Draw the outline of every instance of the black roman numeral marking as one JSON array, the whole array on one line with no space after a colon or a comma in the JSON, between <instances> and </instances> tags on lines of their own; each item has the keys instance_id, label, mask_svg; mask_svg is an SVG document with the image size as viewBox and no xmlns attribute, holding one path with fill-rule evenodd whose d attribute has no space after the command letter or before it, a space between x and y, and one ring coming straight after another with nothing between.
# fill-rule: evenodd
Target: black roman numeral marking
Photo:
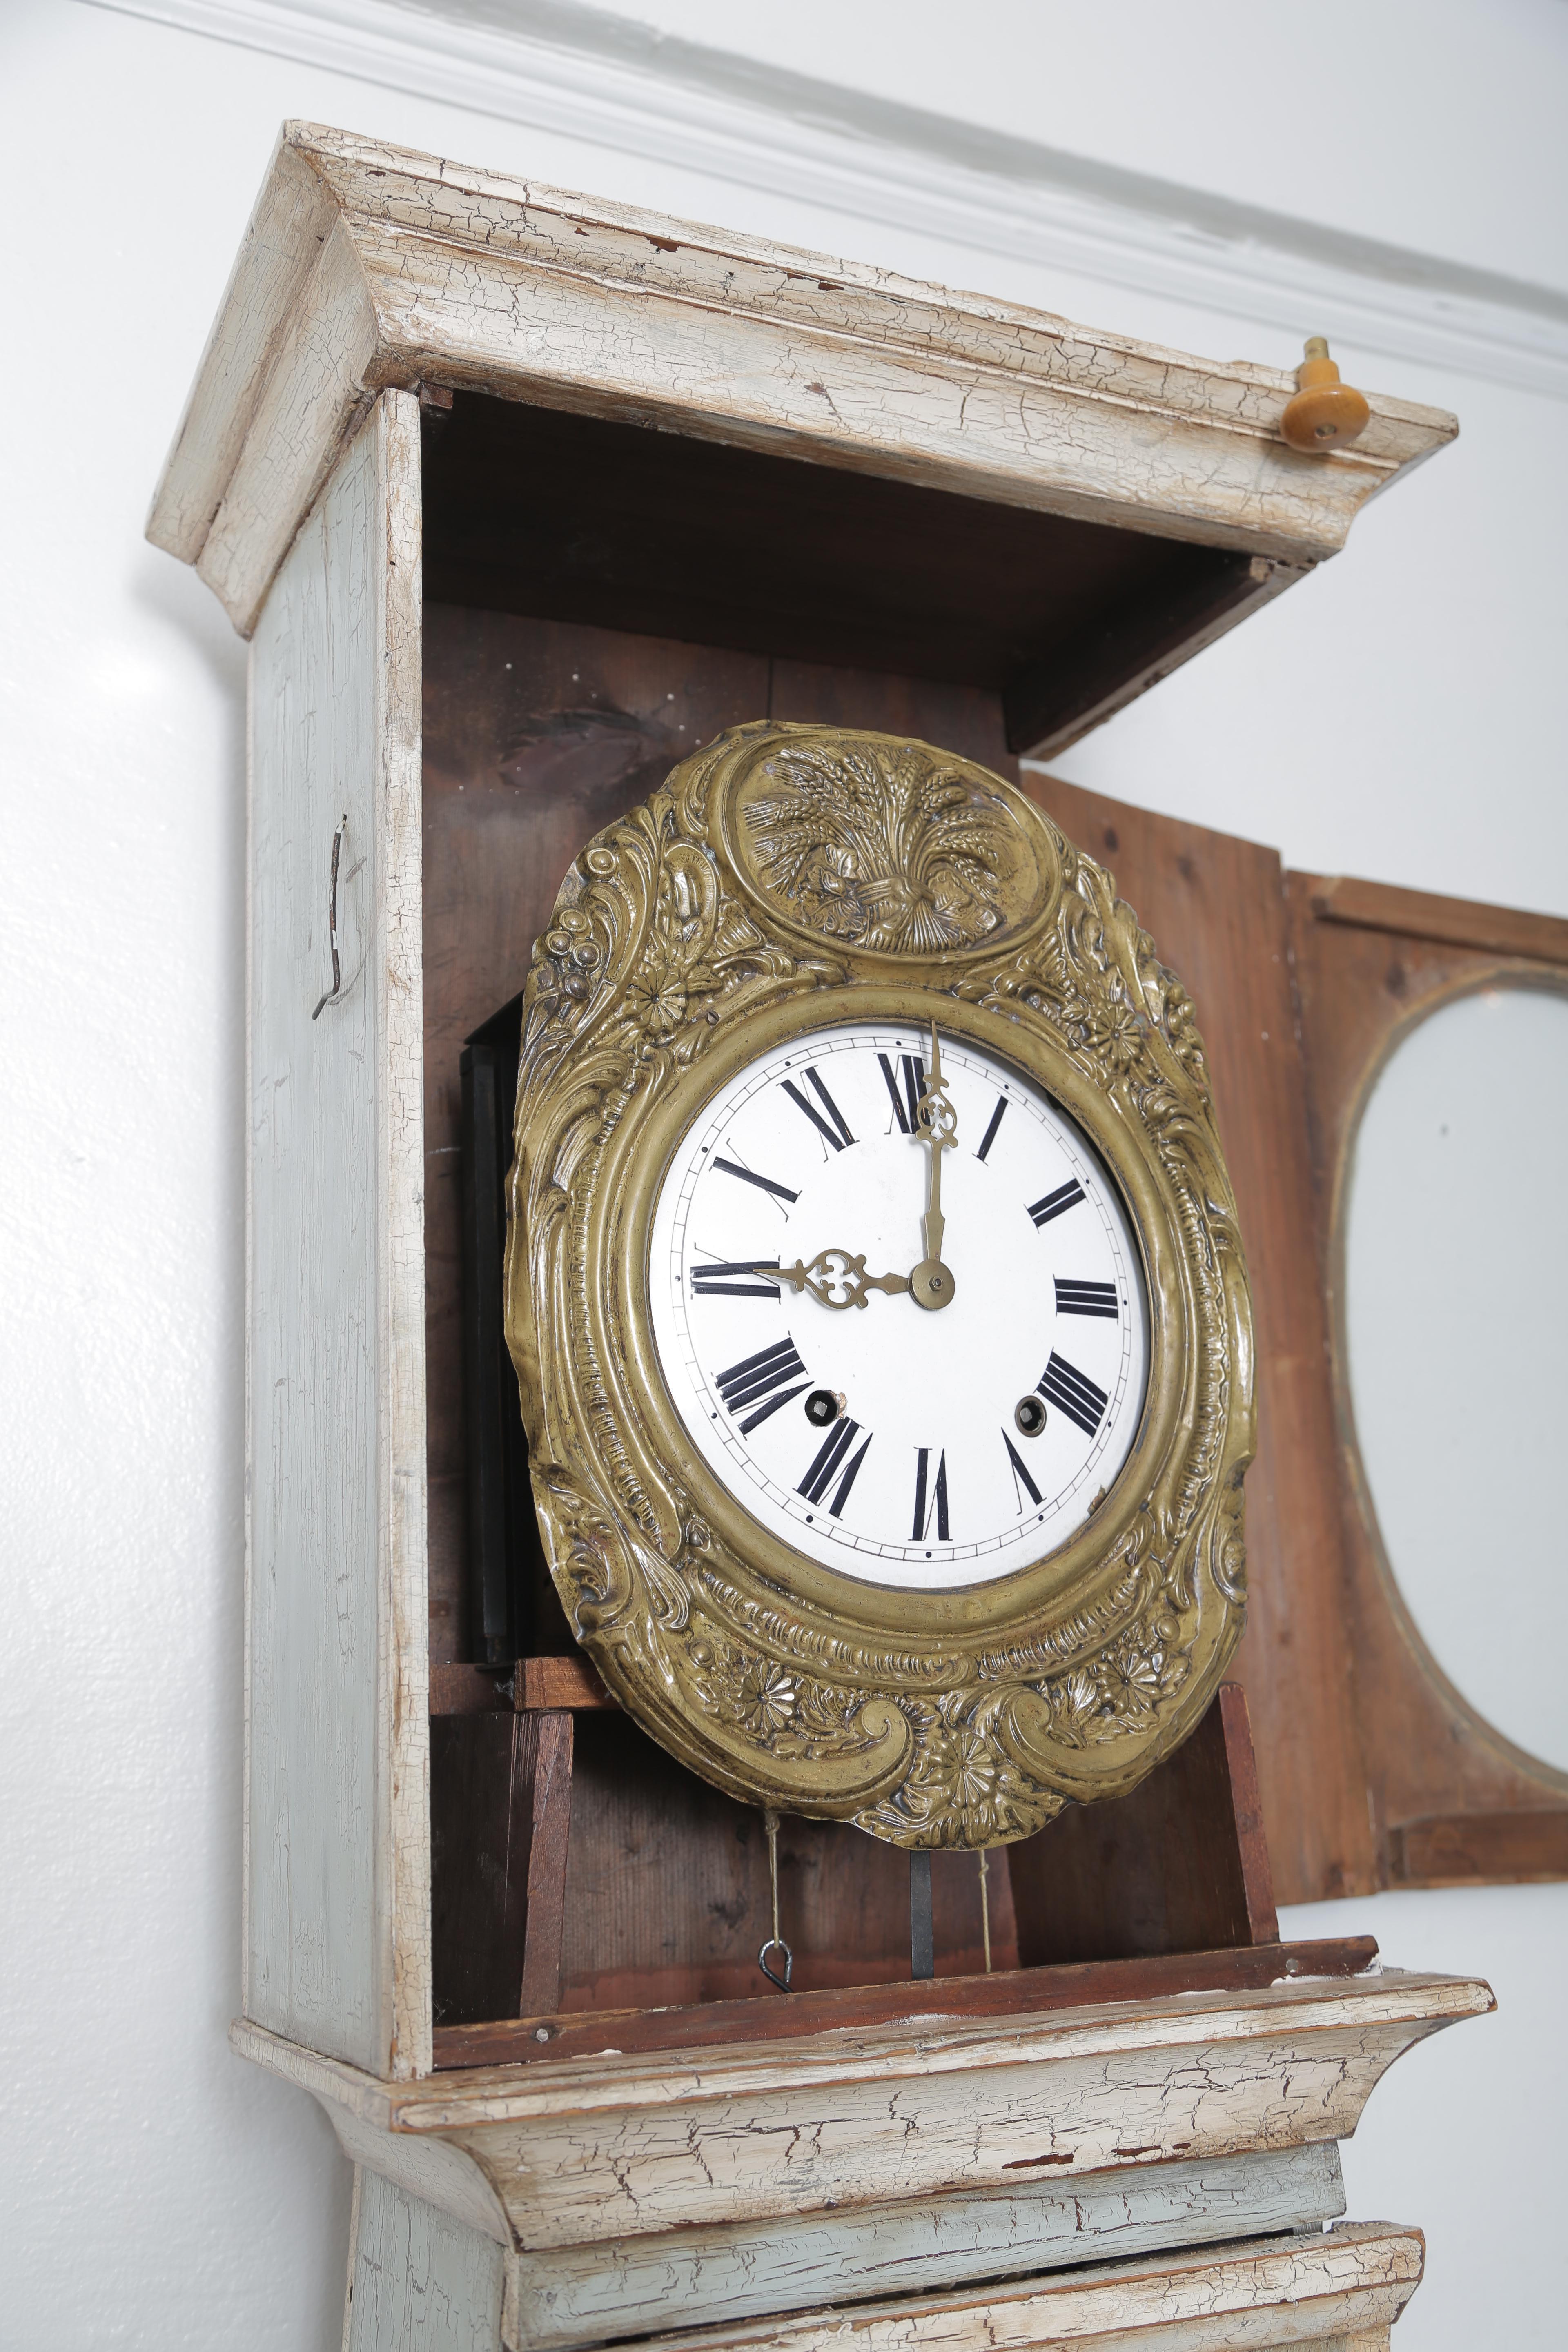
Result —
<instances>
[{"instance_id":1,"label":"black roman numeral marking","mask_svg":"<svg viewBox=\"0 0 1568 2352\"><path fill-rule=\"evenodd\" d=\"M709 1262L691 1269L692 1296L778 1298L782 1296L778 1284L762 1278L777 1268L778 1261L739 1263Z\"/></svg>"},{"instance_id":2,"label":"black roman numeral marking","mask_svg":"<svg viewBox=\"0 0 1568 2352\"><path fill-rule=\"evenodd\" d=\"M1058 1277L1055 1282L1056 1306L1058 1314L1119 1318L1119 1306L1115 1283L1064 1279Z\"/></svg>"},{"instance_id":3,"label":"black roman numeral marking","mask_svg":"<svg viewBox=\"0 0 1568 2352\"><path fill-rule=\"evenodd\" d=\"M806 1499L820 1506L860 1429L853 1420L843 1420L832 1429L796 1491ZM833 1517L842 1516L859 1468L872 1440L868 1433L843 1472L828 1508Z\"/></svg>"},{"instance_id":4,"label":"black roman numeral marking","mask_svg":"<svg viewBox=\"0 0 1568 2352\"><path fill-rule=\"evenodd\" d=\"M740 1361L717 1377L716 1385L728 1411L737 1416L749 1405L759 1408L739 1422L741 1434L747 1434L809 1386L809 1377L792 1340L786 1339Z\"/></svg>"},{"instance_id":5,"label":"black roman numeral marking","mask_svg":"<svg viewBox=\"0 0 1568 2352\"><path fill-rule=\"evenodd\" d=\"M1042 1502L1041 1493L1006 1432L1003 1430L1004 1442L1009 1460L1015 1483L1016 1507L1021 1514L1025 1507L1018 1491L1020 1486L1026 1492L1033 1505L1037 1506Z\"/></svg>"},{"instance_id":6,"label":"black roman numeral marking","mask_svg":"<svg viewBox=\"0 0 1568 2352\"><path fill-rule=\"evenodd\" d=\"M982 1141L975 1155L983 1163L986 1160L1008 1105L1008 1098L1003 1095L997 1100Z\"/></svg>"},{"instance_id":7,"label":"black roman numeral marking","mask_svg":"<svg viewBox=\"0 0 1568 2352\"><path fill-rule=\"evenodd\" d=\"M792 1079L783 1081L784 1091L810 1121L836 1153L856 1141L828 1089L815 1067L807 1066L802 1074L819 1099L824 1109L818 1110Z\"/></svg>"},{"instance_id":8,"label":"black roman numeral marking","mask_svg":"<svg viewBox=\"0 0 1568 2352\"><path fill-rule=\"evenodd\" d=\"M917 1469L912 1536L914 1542L924 1542L930 1531L931 1517L935 1517L938 1542L950 1541L948 1495L944 1451L941 1454L933 1482L930 1481L931 1501L928 1507L928 1490L930 1449L921 1447L917 1452Z\"/></svg>"},{"instance_id":9,"label":"black roman numeral marking","mask_svg":"<svg viewBox=\"0 0 1568 2352\"><path fill-rule=\"evenodd\" d=\"M918 1106L926 1086L925 1067L921 1057L906 1054L899 1056L900 1075L896 1076L888 1054L879 1054L878 1057L900 1129L906 1135L912 1135L916 1130Z\"/></svg>"},{"instance_id":10,"label":"black roman numeral marking","mask_svg":"<svg viewBox=\"0 0 1568 2352\"><path fill-rule=\"evenodd\" d=\"M1029 1206L1027 1213L1037 1229L1082 1202L1086 1196L1079 1180L1073 1178Z\"/></svg>"},{"instance_id":11,"label":"black roman numeral marking","mask_svg":"<svg viewBox=\"0 0 1568 2352\"><path fill-rule=\"evenodd\" d=\"M781 1201L793 1203L799 1200L797 1192L774 1181L717 1154L710 1164L733 1177L752 1184Z\"/></svg>"},{"instance_id":12,"label":"black roman numeral marking","mask_svg":"<svg viewBox=\"0 0 1568 2352\"><path fill-rule=\"evenodd\" d=\"M1038 1392L1092 1438L1098 1432L1109 1400L1106 1392L1053 1349L1047 1367L1037 1385Z\"/></svg>"}]
</instances>

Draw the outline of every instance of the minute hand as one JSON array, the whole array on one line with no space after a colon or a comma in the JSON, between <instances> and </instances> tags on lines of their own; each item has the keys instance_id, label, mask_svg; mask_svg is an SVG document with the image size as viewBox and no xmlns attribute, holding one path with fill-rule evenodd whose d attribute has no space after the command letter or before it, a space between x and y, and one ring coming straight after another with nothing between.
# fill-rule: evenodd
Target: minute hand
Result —
<instances>
[{"instance_id":1,"label":"minute hand","mask_svg":"<svg viewBox=\"0 0 1568 2352\"><path fill-rule=\"evenodd\" d=\"M921 1220L922 1260L910 1276L910 1292L919 1304L934 1310L948 1305L956 1290L952 1272L942 1261L946 1223L941 1206L942 1152L956 1140L956 1115L949 1098L942 1069L938 1032L933 1019L931 1029L931 1061L926 1085L916 1107L914 1127L916 1138L929 1148L927 1209Z\"/></svg>"}]
</instances>

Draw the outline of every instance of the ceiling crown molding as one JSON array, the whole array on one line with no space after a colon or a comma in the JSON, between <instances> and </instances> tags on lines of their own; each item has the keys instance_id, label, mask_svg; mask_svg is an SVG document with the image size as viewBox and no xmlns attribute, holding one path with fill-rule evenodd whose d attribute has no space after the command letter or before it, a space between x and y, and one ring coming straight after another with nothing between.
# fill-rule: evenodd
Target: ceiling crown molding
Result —
<instances>
[{"instance_id":1,"label":"ceiling crown molding","mask_svg":"<svg viewBox=\"0 0 1568 2352\"><path fill-rule=\"evenodd\" d=\"M485 0L450 0L443 14L378 0L94 0L92 4L410 93L796 199L871 223L908 228L991 255L1002 253L1289 331L1322 331L1370 351L1568 398L1568 295L1104 166L956 121L772 69L563 0L530 6L526 32L482 21Z\"/></svg>"}]
</instances>

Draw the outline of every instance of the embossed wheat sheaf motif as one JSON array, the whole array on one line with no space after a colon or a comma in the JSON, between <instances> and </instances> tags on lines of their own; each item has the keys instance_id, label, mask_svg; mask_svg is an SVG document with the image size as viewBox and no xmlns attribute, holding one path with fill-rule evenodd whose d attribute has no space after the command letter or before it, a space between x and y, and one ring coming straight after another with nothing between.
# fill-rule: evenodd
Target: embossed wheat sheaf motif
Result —
<instances>
[{"instance_id":1,"label":"embossed wheat sheaf motif","mask_svg":"<svg viewBox=\"0 0 1568 2352\"><path fill-rule=\"evenodd\" d=\"M745 814L759 879L809 927L829 937L882 952L920 955L972 945L998 930L1004 920L999 894L1015 864L1006 817L977 798L952 768L918 745L826 748L811 743L780 749L761 771L772 789L751 802Z\"/></svg>"}]
</instances>

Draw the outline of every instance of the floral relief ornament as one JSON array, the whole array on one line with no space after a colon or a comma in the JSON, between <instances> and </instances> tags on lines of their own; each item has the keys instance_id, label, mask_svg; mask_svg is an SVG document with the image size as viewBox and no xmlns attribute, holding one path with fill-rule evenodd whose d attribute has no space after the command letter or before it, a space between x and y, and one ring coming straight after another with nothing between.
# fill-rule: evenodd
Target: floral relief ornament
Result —
<instances>
[{"instance_id":1,"label":"floral relief ornament","mask_svg":"<svg viewBox=\"0 0 1568 2352\"><path fill-rule=\"evenodd\" d=\"M525 1000L506 1299L544 1548L570 1616L609 1687L650 1733L709 1780L754 1803L843 1819L901 1845L993 1845L1031 1833L1069 1801L1124 1793L1198 1722L1242 1632L1246 1599L1240 1484L1253 1448L1248 1286L1192 1005L1106 875L1016 789L972 763L922 744L837 730L757 723L721 735L581 853L533 954ZM976 1024L1059 1100L1102 1107L1098 1137L1134 1213L1147 1259L1155 1331L1138 1493L1115 1488L1059 1555L963 1595L857 1591L841 1608L762 1529L742 1545L721 1534L722 1501L671 1432L636 1273L669 1122L724 1041L903 1003L932 991L943 1026Z\"/></svg>"}]
</instances>

